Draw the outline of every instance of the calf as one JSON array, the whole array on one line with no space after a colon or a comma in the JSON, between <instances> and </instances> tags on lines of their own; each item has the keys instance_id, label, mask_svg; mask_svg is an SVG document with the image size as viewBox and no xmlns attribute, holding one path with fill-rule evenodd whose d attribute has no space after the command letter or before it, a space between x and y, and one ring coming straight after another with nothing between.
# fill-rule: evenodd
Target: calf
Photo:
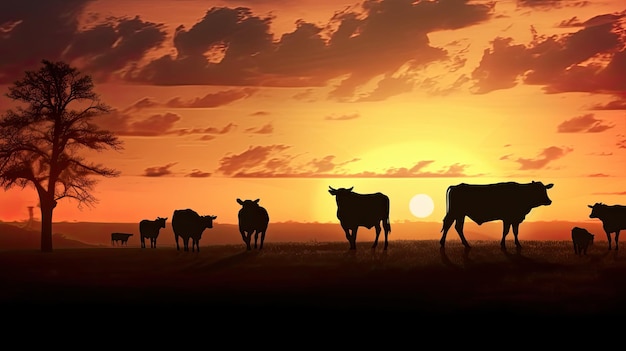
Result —
<instances>
[{"instance_id":1,"label":"calf","mask_svg":"<svg viewBox=\"0 0 626 351\"><path fill-rule=\"evenodd\" d=\"M575 254L580 255L584 253L586 256L588 246L593 244L594 239L594 235L587 231L586 229L578 227L574 227L571 232L574 249Z\"/></svg>"},{"instance_id":2,"label":"calf","mask_svg":"<svg viewBox=\"0 0 626 351\"><path fill-rule=\"evenodd\" d=\"M121 242L120 245L122 245L126 244L127 247L127 244L128 238L134 234L127 233L123 233L115 232L111 234L111 242L112 246L115 246L115 242Z\"/></svg>"}]
</instances>

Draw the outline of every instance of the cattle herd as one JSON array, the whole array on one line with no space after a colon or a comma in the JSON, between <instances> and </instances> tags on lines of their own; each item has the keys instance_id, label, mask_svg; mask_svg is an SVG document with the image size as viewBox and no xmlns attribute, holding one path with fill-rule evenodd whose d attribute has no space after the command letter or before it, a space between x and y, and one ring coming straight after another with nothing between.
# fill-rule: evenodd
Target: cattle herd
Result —
<instances>
[{"instance_id":1,"label":"cattle herd","mask_svg":"<svg viewBox=\"0 0 626 351\"><path fill-rule=\"evenodd\" d=\"M446 192L446 213L441 231L440 247L444 250L447 233L453 224L456 231L465 247L470 248L463 231L465 216L479 225L490 221L501 220L504 226L500 246L505 251L505 239L511 228L514 236L514 242L517 249L522 248L518 238L519 226L532 209L542 206L549 206L552 202L547 193L554 185L533 181L529 183L505 182L490 184L460 184L449 186ZM348 241L350 250L356 250L357 227L375 228L376 234L372 249L377 247L380 234L384 229L384 250L388 249L388 237L391 231L389 216L390 208L390 201L388 196L382 193L359 194L353 191L353 187L336 189L329 186L329 193L336 197L337 209L337 217ZM238 213L239 231L247 250L262 249L269 223L268 211L259 204L260 199L252 200L236 200L242 206ZM204 231L213 227L213 221L218 217L213 215L200 215L192 209L174 210L171 222L176 242L176 249L180 250L178 238L182 238L184 251L189 251L189 240L191 240L191 251L200 251L199 243ZM598 203L587 206L592 209L589 218L596 218L601 221L608 240L608 250L613 249L611 234L614 234L614 249L618 250L619 234L621 229L626 229L626 206ZM142 219L139 224L141 248L145 248L145 239L150 239L150 248L156 248L156 242L161 228L165 228L166 217L158 217L154 220ZM583 228L575 227L571 229L575 254L586 254L588 246L593 244L594 235ZM112 245L119 240L123 246L132 234L122 233L111 233ZM250 243L254 234L254 246Z\"/></svg>"}]
</instances>

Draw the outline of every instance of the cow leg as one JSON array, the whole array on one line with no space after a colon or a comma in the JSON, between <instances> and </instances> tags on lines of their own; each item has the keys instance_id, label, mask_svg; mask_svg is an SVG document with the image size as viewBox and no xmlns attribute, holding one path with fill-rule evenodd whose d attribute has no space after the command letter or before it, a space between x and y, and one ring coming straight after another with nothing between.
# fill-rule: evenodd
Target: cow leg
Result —
<instances>
[{"instance_id":1,"label":"cow leg","mask_svg":"<svg viewBox=\"0 0 626 351\"><path fill-rule=\"evenodd\" d=\"M145 248L145 239L143 235L140 236L141 248Z\"/></svg>"},{"instance_id":2,"label":"cow leg","mask_svg":"<svg viewBox=\"0 0 626 351\"><path fill-rule=\"evenodd\" d=\"M606 233L608 244L608 250L611 250L611 232L606 231Z\"/></svg>"},{"instance_id":3,"label":"cow leg","mask_svg":"<svg viewBox=\"0 0 626 351\"><path fill-rule=\"evenodd\" d=\"M517 249L521 249L521 245L518 239L518 235L519 227L520 223L514 223L512 226L514 238L514 241Z\"/></svg>"},{"instance_id":4,"label":"cow leg","mask_svg":"<svg viewBox=\"0 0 626 351\"><path fill-rule=\"evenodd\" d=\"M384 237L385 241L383 250L387 250L388 244L388 236L389 232L386 228L384 232L385 239Z\"/></svg>"},{"instance_id":5,"label":"cow leg","mask_svg":"<svg viewBox=\"0 0 626 351\"><path fill-rule=\"evenodd\" d=\"M620 229L618 229L615 233L615 249L617 252L618 248L618 242L620 231Z\"/></svg>"},{"instance_id":6,"label":"cow leg","mask_svg":"<svg viewBox=\"0 0 626 351\"><path fill-rule=\"evenodd\" d=\"M501 244L501 249L506 249L505 241L506 237L509 232L511 225L512 224L505 221L503 221L503 232L501 241L500 246Z\"/></svg>"},{"instance_id":7,"label":"cow leg","mask_svg":"<svg viewBox=\"0 0 626 351\"><path fill-rule=\"evenodd\" d=\"M460 218L456 219L455 229L457 232L460 238L462 243L465 247L469 248L470 246L465 237L463 232L464 222L464 217Z\"/></svg>"},{"instance_id":8,"label":"cow leg","mask_svg":"<svg viewBox=\"0 0 626 351\"><path fill-rule=\"evenodd\" d=\"M261 234L259 250L261 250L263 247L264 240L266 232L264 231L262 231Z\"/></svg>"},{"instance_id":9,"label":"cow leg","mask_svg":"<svg viewBox=\"0 0 626 351\"><path fill-rule=\"evenodd\" d=\"M445 244L446 237L449 230L455 220L453 217L448 214L447 213L443 220L442 235L441 239L440 240L440 245L442 248Z\"/></svg>"},{"instance_id":10,"label":"cow leg","mask_svg":"<svg viewBox=\"0 0 626 351\"><path fill-rule=\"evenodd\" d=\"M252 231L248 231L250 232L247 232L245 238L244 236L244 241L246 245L247 250L251 250L251 243Z\"/></svg>"},{"instance_id":11,"label":"cow leg","mask_svg":"<svg viewBox=\"0 0 626 351\"><path fill-rule=\"evenodd\" d=\"M374 242L372 248L376 248L378 244L379 236L381 232L381 228L380 225L377 224L375 227L375 229L376 233Z\"/></svg>"},{"instance_id":12,"label":"cow leg","mask_svg":"<svg viewBox=\"0 0 626 351\"><path fill-rule=\"evenodd\" d=\"M254 248L257 249L257 244L259 233L259 231L257 230L255 230L254 235L254 240L255 238L254 244Z\"/></svg>"},{"instance_id":13,"label":"cow leg","mask_svg":"<svg viewBox=\"0 0 626 351\"><path fill-rule=\"evenodd\" d=\"M351 249L354 250L356 249L356 244L357 236L358 226L357 226L352 229L352 234Z\"/></svg>"}]
</instances>

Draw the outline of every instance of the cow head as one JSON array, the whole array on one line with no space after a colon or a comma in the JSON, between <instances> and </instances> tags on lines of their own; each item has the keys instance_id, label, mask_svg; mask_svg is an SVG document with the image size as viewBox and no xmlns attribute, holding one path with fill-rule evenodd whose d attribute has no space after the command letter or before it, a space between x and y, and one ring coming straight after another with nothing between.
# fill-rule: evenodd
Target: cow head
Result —
<instances>
[{"instance_id":1,"label":"cow head","mask_svg":"<svg viewBox=\"0 0 626 351\"><path fill-rule=\"evenodd\" d=\"M165 223L167 219L167 217L163 218L161 217L157 217L156 222L159 226L161 228L165 228Z\"/></svg>"},{"instance_id":2,"label":"cow head","mask_svg":"<svg viewBox=\"0 0 626 351\"><path fill-rule=\"evenodd\" d=\"M355 187L346 188L348 189L344 188L335 189L329 186L329 192L330 194L335 196L344 194L348 194L352 192L352 189Z\"/></svg>"},{"instance_id":3,"label":"cow head","mask_svg":"<svg viewBox=\"0 0 626 351\"><path fill-rule=\"evenodd\" d=\"M540 206L544 205L547 206L551 204L552 200L548 197L547 190L552 188L555 185L552 183L545 185L541 182L532 181L531 186L532 189L529 195L532 200L532 205L536 207L536 206Z\"/></svg>"},{"instance_id":4,"label":"cow head","mask_svg":"<svg viewBox=\"0 0 626 351\"><path fill-rule=\"evenodd\" d=\"M238 198L237 197L237 202L244 208L259 207L258 202L259 204L260 199L252 200L242 200Z\"/></svg>"},{"instance_id":5,"label":"cow head","mask_svg":"<svg viewBox=\"0 0 626 351\"><path fill-rule=\"evenodd\" d=\"M602 203L596 203L592 206L593 205L588 205L588 207L592 209L591 214L590 212L589 218L599 218L600 216L601 208L605 207L606 205Z\"/></svg>"},{"instance_id":6,"label":"cow head","mask_svg":"<svg viewBox=\"0 0 626 351\"><path fill-rule=\"evenodd\" d=\"M213 228L213 220L217 218L217 216L207 215L203 216L202 217L202 224L207 228Z\"/></svg>"}]
</instances>

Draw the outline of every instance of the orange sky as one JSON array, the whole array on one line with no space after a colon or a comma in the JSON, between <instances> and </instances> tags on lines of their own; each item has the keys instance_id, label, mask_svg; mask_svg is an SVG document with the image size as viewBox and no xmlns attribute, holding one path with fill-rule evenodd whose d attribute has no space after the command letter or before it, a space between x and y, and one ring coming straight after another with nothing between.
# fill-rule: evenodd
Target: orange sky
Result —
<instances>
[{"instance_id":1,"label":"orange sky","mask_svg":"<svg viewBox=\"0 0 626 351\"><path fill-rule=\"evenodd\" d=\"M54 211L54 221L107 222L138 222L143 218L170 217L174 209L192 208L201 214L217 215L217 223L237 223L238 199L257 199L269 210L271 221L336 222L336 204L327 187L353 187L357 193L384 192L391 198L391 221L441 221L445 213L445 189L460 182L483 184L504 181L555 183L549 194L554 204L533 210L526 220L586 220L592 203L626 204L626 6L622 0L418 1L391 0L356 2L332 0L262 1L33 0L0 4L0 114L12 106L6 88L27 70L38 69L42 59L65 60L95 78L96 91L115 111L96 120L102 127L115 131L124 143L124 151L89 155L92 159L122 171L120 178L100 179L95 192L100 203L80 211L72 200L62 200ZM39 199L32 188L0 192L0 221L25 220L28 216L27 206L36 206ZM411 197L424 193L433 198L434 212L425 218L414 217L408 208Z\"/></svg>"}]
</instances>

